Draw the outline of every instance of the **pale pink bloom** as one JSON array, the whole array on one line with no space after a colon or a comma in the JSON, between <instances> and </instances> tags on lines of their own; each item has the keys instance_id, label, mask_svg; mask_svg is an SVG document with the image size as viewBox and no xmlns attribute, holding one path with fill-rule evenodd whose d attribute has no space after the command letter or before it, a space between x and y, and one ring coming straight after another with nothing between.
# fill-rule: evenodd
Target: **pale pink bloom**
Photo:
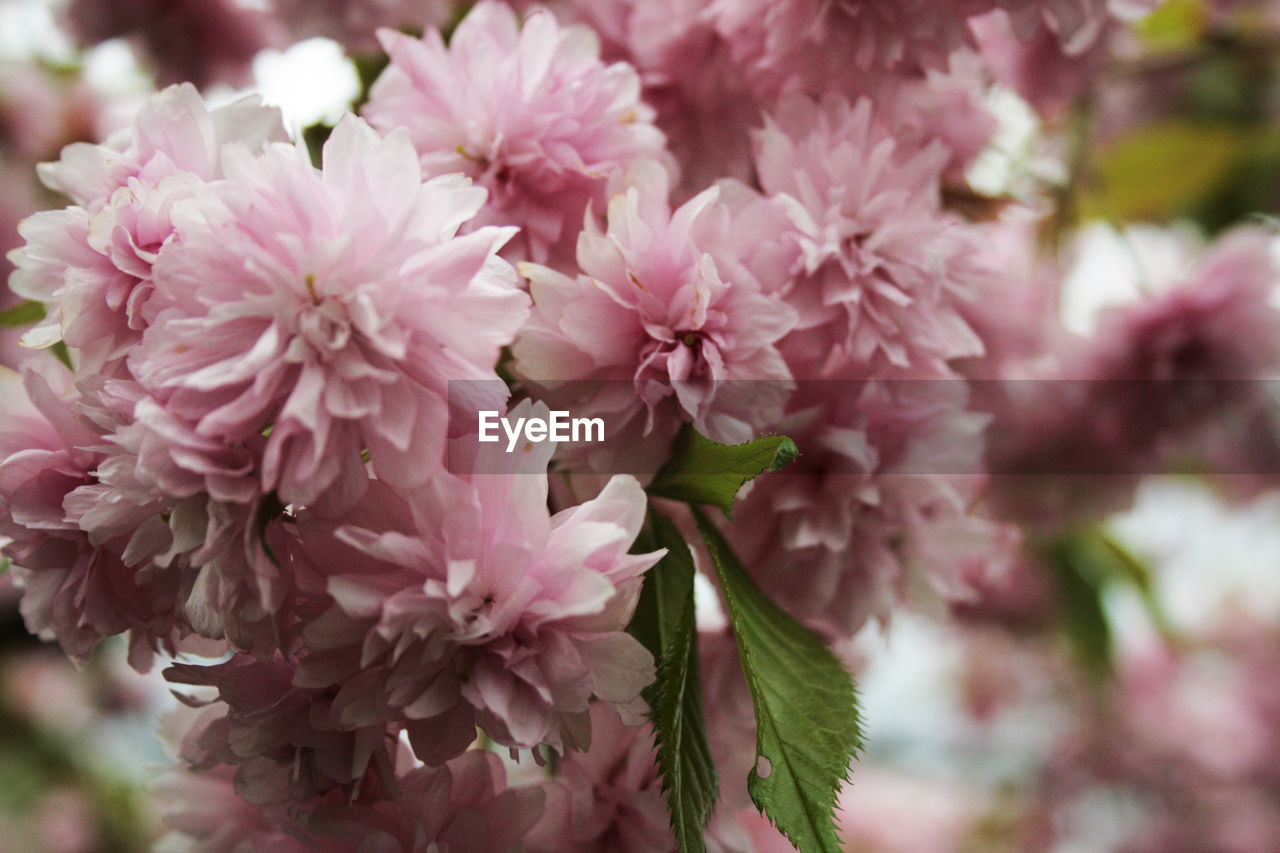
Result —
<instances>
[{"instance_id":1,"label":"pale pink bloom","mask_svg":"<svg viewBox=\"0 0 1280 853\"><path fill-rule=\"evenodd\" d=\"M248 82L252 57L272 40L271 21L264 13L236 0L115 0L108 4L85 0L73 0L66 12L66 23L80 46L91 46L113 38L128 38L155 73L160 85L189 81L202 88L217 82L239 85Z\"/></svg>"},{"instance_id":2,"label":"pale pink bloom","mask_svg":"<svg viewBox=\"0 0 1280 853\"><path fill-rule=\"evenodd\" d=\"M1280 339L1276 335L1280 314L1269 303L1280 280L1280 270L1274 257L1275 234L1263 228L1244 226L1225 233L1175 281L1162 283L1166 290L1127 308L1116 309L1104 317L1096 336L1077 360L1065 368L1069 375L1090 378L1149 380L1270 378L1280 370Z\"/></svg>"},{"instance_id":3,"label":"pale pink bloom","mask_svg":"<svg viewBox=\"0 0 1280 853\"><path fill-rule=\"evenodd\" d=\"M63 149L60 161L40 166L40 177L49 188L65 193L77 204L93 212L107 204L115 191L128 185L130 178L141 178L150 185L173 173L187 172L206 182L221 177L220 156L223 144L235 141L257 150L267 143L286 139L279 109L263 106L256 96L247 97L210 111L193 85L183 84L169 87L153 95L130 126L116 131L101 144L75 143Z\"/></svg>"},{"instance_id":4,"label":"pale pink bloom","mask_svg":"<svg viewBox=\"0 0 1280 853\"><path fill-rule=\"evenodd\" d=\"M58 163L42 164L41 177L49 187L69 194L78 204L61 210L41 212L24 221L20 229L27 246L9 254L18 271L10 279L11 288L24 297L46 303L47 317L24 335L24 344L40 347L62 340L81 351L84 371L115 369L154 315L152 268L161 247L172 234L171 212L176 202L190 196L196 185L221 177L220 148L233 140L258 151L266 142L285 138L278 110L262 106L257 98L246 98L211 112L190 84L171 87L153 96L131 127L112 136L103 146L80 142L66 147Z\"/></svg>"},{"instance_id":5,"label":"pale pink bloom","mask_svg":"<svg viewBox=\"0 0 1280 853\"><path fill-rule=\"evenodd\" d=\"M45 376L29 370L21 388L15 377L7 379L3 399L6 409L0 447L0 536L6 537L5 554L13 559L13 573L23 590L21 609L29 630L45 639L57 639L69 656L81 663L87 661L100 638L132 630L130 662L140 670L149 666L151 650L161 645L174 648L178 589L177 578L157 572L152 566L129 566L124 558L130 541L128 531L116 536L96 538L79 528L71 500L77 490L96 483L95 468L101 459L102 435L75 410L74 395L56 393Z\"/></svg>"},{"instance_id":6,"label":"pale pink bloom","mask_svg":"<svg viewBox=\"0 0 1280 853\"><path fill-rule=\"evenodd\" d=\"M592 31L582 26L561 27L549 12L535 9L521 24L511 8L500 2L478 3L452 34L447 48L438 30L432 29L420 40L386 30L379 34L392 63L373 86L364 114L381 132L406 126L427 177L461 171L489 191L489 201L474 224L518 225L523 231L510 253L540 262L572 256L574 241L590 202L603 209L609 175L664 157L664 137L652 124L653 111L640 100L640 81L634 69L623 63L607 65L599 57L599 45Z\"/></svg>"},{"instance_id":7,"label":"pale pink bloom","mask_svg":"<svg viewBox=\"0 0 1280 853\"><path fill-rule=\"evenodd\" d=\"M1241 660L1229 658L1223 649L1203 648L1192 654L1177 655L1166 649L1153 648L1130 654L1123 662L1123 687L1119 697L1124 711L1124 728L1136 736L1133 747L1144 752L1147 760L1163 758L1188 765L1189 771L1216 779L1246 778L1267 772L1277 744L1276 718L1268 719L1266 706L1258 707L1251 684L1256 674ZM1252 626L1259 634L1252 643L1267 642L1275 633L1259 626Z\"/></svg>"},{"instance_id":8,"label":"pale pink bloom","mask_svg":"<svg viewBox=\"0 0 1280 853\"><path fill-rule=\"evenodd\" d=\"M864 376L885 368L937 368L947 360L981 353L981 342L965 322L958 309L984 271L979 264L977 232L940 210L939 179L950 155L940 142L923 147L899 144L865 98L853 104L834 94L817 102L801 96L785 99L756 136L756 168L778 232L775 241L790 260L782 293L799 314L799 323L781 346L797 379L844 375Z\"/></svg>"},{"instance_id":9,"label":"pale pink bloom","mask_svg":"<svg viewBox=\"0 0 1280 853\"><path fill-rule=\"evenodd\" d=\"M657 111L656 123L668 137L668 145L679 165L681 181L673 190L673 200L684 201L721 178L728 177L748 182L753 176L751 130L760 126L763 109L759 101L743 87L739 70L725 57L715 33L704 33L705 41L693 40L683 41L674 46L673 52L680 62L690 63L692 67L687 74L667 76L660 72L646 73L644 97Z\"/></svg>"},{"instance_id":10,"label":"pale pink bloom","mask_svg":"<svg viewBox=\"0 0 1280 853\"><path fill-rule=\"evenodd\" d=\"M1094 84L1112 54L1116 38L1126 27L1116 18L1106 18L1084 35L1077 47L1069 51L1057 32L1044 19L1023 28L1023 32L1016 32L1008 17L1001 12L976 18L972 24L983 58L996 79L1018 93L1041 114L1051 118L1059 116L1083 93Z\"/></svg>"},{"instance_id":11,"label":"pale pink bloom","mask_svg":"<svg viewBox=\"0 0 1280 853\"><path fill-rule=\"evenodd\" d=\"M741 668L737 645L727 625L714 631L699 631L698 645L703 706L706 718L709 743L720 781L720 799L715 812L730 814L754 807L747 789L747 778L756 761L756 725L750 693ZM735 820L725 821L717 835L730 836L742 833ZM724 844L730 849L736 845Z\"/></svg>"},{"instance_id":12,"label":"pale pink bloom","mask_svg":"<svg viewBox=\"0 0 1280 853\"><path fill-rule=\"evenodd\" d=\"M1257 622L1233 607L1220 615L1221 625L1209 631L1180 635L1175 646L1144 644L1119 650L1114 687L1075 716L1046 768L1044 793L1059 810L1071 806L1070 797L1080 797L1104 785L1109 797L1122 797L1135 806L1114 848L1132 853L1270 850L1280 838L1280 810L1276 806L1275 756L1280 745L1280 696L1270 675L1278 664L1276 625Z\"/></svg>"},{"instance_id":13,"label":"pale pink bloom","mask_svg":"<svg viewBox=\"0 0 1280 853\"><path fill-rule=\"evenodd\" d=\"M991 571L985 566L976 563L966 566L965 581L974 593L972 599L952 602L952 616L959 622L969 624L995 624L1021 634L1048 631L1060 605L1051 573L1041 563L1021 551L1022 544L1012 528L1009 534L1009 552L1000 571Z\"/></svg>"},{"instance_id":14,"label":"pale pink bloom","mask_svg":"<svg viewBox=\"0 0 1280 853\"><path fill-rule=\"evenodd\" d=\"M579 237L577 277L528 263L520 269L529 280L535 310L513 348L517 373L553 395L567 397L575 414L603 415L614 443L633 453L647 447L662 455L681 423L690 422L702 433L725 444L746 441L781 416L790 386L790 373L775 345L795 324L795 311L766 292L740 258L753 235L735 227L729 209L718 201L719 189L708 189L672 212L658 193L632 188L610 201L607 232L590 225ZM581 380L604 380L597 387Z\"/></svg>"},{"instance_id":15,"label":"pale pink bloom","mask_svg":"<svg viewBox=\"0 0 1280 853\"><path fill-rule=\"evenodd\" d=\"M1055 255L1046 256L1037 248L1037 235L1043 226L1042 216L1031 208L1009 207L995 221L976 228L981 237L981 255L986 268L1000 271L1000 275L986 275L978 282L972 298L959 305L959 311L983 343L982 355L953 362L953 366L967 377L978 380L1031 379L1048 374L1057 368L1056 354L1070 333L1064 329L1059 315L1063 270ZM981 409L988 410L988 395L1000 392L999 383L979 381L972 384Z\"/></svg>"},{"instance_id":16,"label":"pale pink bloom","mask_svg":"<svg viewBox=\"0 0 1280 853\"><path fill-rule=\"evenodd\" d=\"M398 835L402 846L389 848L397 853L417 853L424 838L428 847L460 853L521 850L523 838L541 816L545 793L537 787L508 788L505 767L493 752L472 750L441 767L422 767L411 771L399 780L404 794L399 810L403 815L399 822L402 828Z\"/></svg>"},{"instance_id":17,"label":"pale pink bloom","mask_svg":"<svg viewBox=\"0 0 1280 853\"><path fill-rule=\"evenodd\" d=\"M644 495L633 477L615 476L597 498L549 516L545 467L551 443L508 454L496 445L485 445L471 468L479 472L464 480L442 473L420 492L400 498L379 485L361 508L333 530L331 525L303 527L315 563L330 576L329 590L338 607L309 626L304 636L316 652L302 662L299 684L345 684L334 710L352 724L392 714L404 720L417 756L435 764L459 753L472 740L477 722L499 743L523 749L545 742L556 748L585 748L590 734L588 701L593 694L621 709L632 722L643 705L638 693L653 677L651 656L624 630L635 608L643 574L663 553L627 554L644 516ZM525 402L511 413L514 418L536 412Z\"/></svg>"},{"instance_id":18,"label":"pale pink bloom","mask_svg":"<svg viewBox=\"0 0 1280 853\"><path fill-rule=\"evenodd\" d=\"M188 174L175 174L148 188L135 179L115 193L107 207L93 215L80 206L38 213L23 222L20 231L27 245L10 255L19 271L10 279L13 290L26 298L46 302L47 317L23 336L23 345L37 347L49 346L60 340L80 351L83 371L116 370L155 312L148 304L155 291L150 271L161 245L173 233L169 215L173 201L187 196L197 179Z\"/></svg>"},{"instance_id":19,"label":"pale pink bloom","mask_svg":"<svg viewBox=\"0 0 1280 853\"><path fill-rule=\"evenodd\" d=\"M753 805L731 812L726 808L718 808L713 811L705 831L705 839L709 853L792 853L796 848L774 824Z\"/></svg>"},{"instance_id":20,"label":"pale pink bloom","mask_svg":"<svg viewBox=\"0 0 1280 853\"><path fill-rule=\"evenodd\" d=\"M378 477L400 487L421 484L441 465L449 414L447 381L494 379L499 354L526 315L528 298L516 288L513 269L495 256L512 229L484 228L460 237L455 232L483 203L484 191L456 174L421 182L418 160L403 131L381 139L359 119L348 117L325 144L323 172L312 167L304 149L279 145L254 158L244 147L226 150L227 181L198 186L191 199L172 211L177 237L163 247L153 277L166 306L153 320L128 362L132 372L166 410L218 445L256 444L265 436L257 471L263 494L275 491L284 504L323 504L337 512L359 499L369 476L362 452ZM500 395L480 407L500 409Z\"/></svg>"}]
</instances>

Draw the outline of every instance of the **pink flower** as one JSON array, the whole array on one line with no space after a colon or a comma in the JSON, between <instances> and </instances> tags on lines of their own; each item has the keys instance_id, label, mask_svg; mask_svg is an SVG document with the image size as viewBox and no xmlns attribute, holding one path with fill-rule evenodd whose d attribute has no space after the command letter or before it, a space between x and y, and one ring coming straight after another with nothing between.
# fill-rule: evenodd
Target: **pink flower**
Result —
<instances>
[{"instance_id":1,"label":"pink flower","mask_svg":"<svg viewBox=\"0 0 1280 853\"><path fill-rule=\"evenodd\" d=\"M800 316L795 331L780 345L796 378L830 377L843 372L862 377L887 367L936 369L947 360L981 353L981 342L963 320L958 307L980 275L976 233L940 210L939 178L950 156L939 142L921 147L899 145L865 98L854 105L834 94L816 102L800 96L785 99L756 136L756 162L760 183L773 209L781 250L791 258L782 292Z\"/></svg>"},{"instance_id":2,"label":"pink flower","mask_svg":"<svg viewBox=\"0 0 1280 853\"><path fill-rule=\"evenodd\" d=\"M449 411L447 380L494 379L499 352L525 317L527 297L516 289L513 270L494 253L511 236L511 229L484 228L461 237L454 234L482 205L485 192L457 175L421 182L418 161L403 131L382 139L357 118L344 119L324 148L324 171L313 169L303 149L276 145L257 158L241 147L226 150L227 181L196 187L192 198L172 211L176 235L159 254L153 277L166 306L148 327L128 366L161 406L219 445L256 444L265 436L258 465L262 493L277 492L283 504L324 504L338 511L359 499L368 478L362 452L379 478L399 487L422 484L441 464Z\"/></svg>"},{"instance_id":3,"label":"pink flower","mask_svg":"<svg viewBox=\"0 0 1280 853\"><path fill-rule=\"evenodd\" d=\"M461 853L520 850L526 835L542 816L546 796L544 786L508 787L504 763L492 752L473 750L440 767L415 767L387 777L394 790L375 792L366 789L354 800L339 790L293 802L259 802L243 799L236 791L248 781L226 764L211 764L201 744L218 720L206 710L204 717L196 717L180 748L181 767L164 776L155 788L169 832L163 843L201 853L234 853L250 849L280 853L347 853L356 849L408 853L437 849ZM311 745L296 747L300 755L311 755ZM310 759L305 757L297 766L308 767ZM309 725L305 723L294 732L301 734ZM241 739L241 744L252 743L253 737Z\"/></svg>"},{"instance_id":4,"label":"pink flower","mask_svg":"<svg viewBox=\"0 0 1280 853\"><path fill-rule=\"evenodd\" d=\"M29 630L46 639L57 639L69 656L81 663L87 661L100 638L132 630L130 661L138 670L149 667L151 651L161 645L175 648L175 614L178 604L178 578L128 559L132 530L125 530L114 536L93 537L78 525L73 497L79 489L96 484L95 469L102 457L97 449L105 443L100 433L80 417L70 396L56 394L47 378L31 370L19 388L15 377L6 380L4 420L0 440L0 535L8 539L3 552L14 561L13 573L23 590L21 609Z\"/></svg>"},{"instance_id":5,"label":"pink flower","mask_svg":"<svg viewBox=\"0 0 1280 853\"><path fill-rule=\"evenodd\" d=\"M595 36L584 27L561 27L549 12L535 9L521 25L510 7L493 1L478 3L451 36L448 47L434 28L420 40L389 31L379 33L392 63L374 85L363 114L383 133L406 126L427 177L461 171L490 191L489 201L476 222L519 225L523 233L511 252L544 263L551 257L569 257L589 202L602 209L609 175L664 156L664 138L652 125L653 111L639 100L640 82L634 70L625 64L604 65Z\"/></svg>"},{"instance_id":6,"label":"pink flower","mask_svg":"<svg viewBox=\"0 0 1280 853\"><path fill-rule=\"evenodd\" d=\"M657 111L655 123L667 136L669 146L680 167L681 180L675 188L676 198L682 202L724 176L748 181L752 174L749 129L759 124L761 105L749 89L743 69L733 61L729 44L716 29L710 0L652 0L640 4L624 0L577 0L569 5L601 34L605 45L605 55L625 60L637 68L643 83L643 99Z\"/></svg>"},{"instance_id":7,"label":"pink flower","mask_svg":"<svg viewBox=\"0 0 1280 853\"><path fill-rule=\"evenodd\" d=\"M271 853L339 853L340 848L321 846L312 839L302 840L274 820L270 809L242 800L234 790L231 768L220 767L197 773L186 769L173 770L159 777L149 786L157 806L156 810L168 831L157 844L161 849L176 848L198 853L234 853L249 849Z\"/></svg>"},{"instance_id":8,"label":"pink flower","mask_svg":"<svg viewBox=\"0 0 1280 853\"><path fill-rule=\"evenodd\" d=\"M19 223L38 209L40 205L37 187L34 180L13 170L8 164L0 159L0 284L8 280L11 273L15 268L7 256L22 245L23 240L18 231ZM29 356L30 351L19 346L22 331L12 328L0 329L0 365L13 369ZM6 310L19 304L22 300L16 293L0 287L0 310Z\"/></svg>"},{"instance_id":9,"label":"pink flower","mask_svg":"<svg viewBox=\"0 0 1280 853\"><path fill-rule=\"evenodd\" d=\"M1236 450L1223 461L1244 466L1230 473L1249 473L1255 444L1242 439L1241 423L1271 407L1262 382L1280 373L1280 314L1270 302L1277 282L1277 267L1272 258L1273 235L1259 228L1242 227L1227 233L1189 269L1160 284L1167 290L1106 314L1095 336L1063 348L1062 365L1049 381L1017 388L994 426L989 465L994 471L1055 475L1054 480L1001 477L993 496L1001 510L1018 519L1066 524L1123 506L1130 500L1139 476L1159 472L1196 451L1195 442L1224 433ZM1261 465L1269 469L1268 451L1275 445L1263 435Z\"/></svg>"},{"instance_id":10,"label":"pink flower","mask_svg":"<svg viewBox=\"0 0 1280 853\"><path fill-rule=\"evenodd\" d=\"M302 662L299 684L346 684L334 707L340 718L354 723L390 715L404 720L417 755L432 764L455 756L472 740L477 722L499 743L524 749L544 742L556 748L584 748L589 734L588 701L593 694L627 712L630 721L644 705L638 694L653 676L651 656L624 630L635 607L643 574L663 553L627 554L644 518L645 497L633 477L615 476L597 498L549 516L545 470L550 443L509 454L486 445L467 480L442 473L420 492L400 497L380 488L334 532L329 525L303 527L315 563L330 576L329 589L338 607L306 629L305 638L316 652ZM526 401L513 411L512 418L537 412Z\"/></svg>"},{"instance_id":11,"label":"pink flower","mask_svg":"<svg viewBox=\"0 0 1280 853\"><path fill-rule=\"evenodd\" d=\"M192 84L173 85L153 95L130 126L113 133L103 144L75 143L64 148L59 162L40 165L40 177L49 188L69 195L75 203L94 212L108 204L115 191L128 185L133 177L152 185L172 173L187 172L206 182L223 176L219 160L223 144L235 141L256 150L269 142L286 139L279 109L263 106L256 96L243 98L225 106L210 110Z\"/></svg>"},{"instance_id":12,"label":"pink flower","mask_svg":"<svg viewBox=\"0 0 1280 853\"><path fill-rule=\"evenodd\" d=\"M94 138L102 125L103 111L102 96L91 87L83 75L57 71L39 62L16 63L4 62L0 64L0 149L11 167L36 163L49 158L65 145L80 139Z\"/></svg>"},{"instance_id":13,"label":"pink flower","mask_svg":"<svg viewBox=\"0 0 1280 853\"><path fill-rule=\"evenodd\" d=\"M1046 29L1056 36L1061 45L1062 52L1068 56L1082 54L1096 45L1098 37L1117 19L1131 22L1153 11L1162 0L996 0L994 5L1007 13L1015 31L1023 40L1029 40L1037 32Z\"/></svg>"},{"instance_id":14,"label":"pink flower","mask_svg":"<svg viewBox=\"0 0 1280 853\"><path fill-rule=\"evenodd\" d=\"M563 796L567 801L567 820L545 820L540 826L547 837L541 846L533 836L526 839L531 848L586 853L605 850L633 853L672 849L675 843L670 829L669 816L656 763L652 731L648 725L626 726L614 711L603 703L593 703L590 708L592 744L589 752L569 753L558 763L556 779L547 786L549 796ZM545 814L557 817L549 807Z\"/></svg>"},{"instance_id":15,"label":"pink flower","mask_svg":"<svg viewBox=\"0 0 1280 853\"><path fill-rule=\"evenodd\" d=\"M1270 302L1280 277L1280 266L1273 258L1274 234L1267 230L1245 226L1226 233L1192 267L1169 286L1167 292L1105 316L1094 342L1067 369L1070 375L1106 379L1147 380L1272 378L1280 369L1280 315Z\"/></svg>"},{"instance_id":16,"label":"pink flower","mask_svg":"<svg viewBox=\"0 0 1280 853\"><path fill-rule=\"evenodd\" d=\"M409 772L400 782L405 794L401 810L409 820L400 820L404 829L399 833L404 853L415 853L424 837L428 841L428 849L436 844L440 850L461 851L520 850L525 835L541 816L545 793L538 787L508 788L505 767L493 752L472 750L442 767L422 767Z\"/></svg>"},{"instance_id":17,"label":"pink flower","mask_svg":"<svg viewBox=\"0 0 1280 853\"><path fill-rule=\"evenodd\" d=\"M184 631L268 655L281 643L281 626L289 626L304 591L323 596L323 581L308 583L305 567L298 561L295 530L276 497L262 494L255 468L263 438L248 446L225 445L195 433L194 427L163 409L134 382L115 380L102 381L94 377L79 383L85 394L78 402L80 415L102 431L93 478L71 492L63 502L69 518L95 541L127 541L122 559L137 570L155 573L181 590L177 619Z\"/></svg>"},{"instance_id":18,"label":"pink flower","mask_svg":"<svg viewBox=\"0 0 1280 853\"><path fill-rule=\"evenodd\" d=\"M578 241L579 276L574 277L534 264L522 264L536 307L513 349L516 370L555 397L557 390L573 399L575 413L605 415L612 436L624 435L661 455L680 424L687 421L714 440L730 444L745 441L781 416L792 376L775 345L794 326L796 314L788 305L768 294L743 263L740 256L755 234L735 227L728 208L719 202L719 189L710 188L671 212L659 193L632 188L610 201L607 232L589 225ZM590 399L579 399L583 387L599 388ZM589 385L580 380L618 380Z\"/></svg>"},{"instance_id":19,"label":"pink flower","mask_svg":"<svg viewBox=\"0 0 1280 853\"><path fill-rule=\"evenodd\" d=\"M21 296L46 303L47 317L23 337L28 346L49 346L60 339L81 351L81 368L86 372L115 370L155 314L152 268L161 247L172 234L171 210L200 184L221 177L220 153L222 145L234 141L257 151L268 142L285 138L278 110L261 106L257 98L248 98L216 110L209 110L191 85L169 87L152 98L131 127L112 137L105 145L78 143L66 147L58 163L42 165L41 176L49 187L69 194L78 204L67 209L37 213L19 228L27 245L9 256L17 268L9 283Z\"/></svg>"},{"instance_id":20,"label":"pink flower","mask_svg":"<svg viewBox=\"0 0 1280 853\"><path fill-rule=\"evenodd\" d=\"M967 384L947 374L938 377L803 383L792 414L778 428L794 438L801 451L799 459L782 471L757 477L736 513L729 537L753 576L771 598L831 638L851 637L869 617L887 618L894 606L907 601L926 609L970 596L971 563L1002 551L1002 528L970 515L969 507L981 482L984 416L967 410Z\"/></svg>"},{"instance_id":21,"label":"pink flower","mask_svg":"<svg viewBox=\"0 0 1280 853\"><path fill-rule=\"evenodd\" d=\"M923 148L938 139L950 154L943 176L946 184L966 186L965 170L987 147L996 129L996 120L985 104L988 71L979 56L969 51L953 53L946 69L930 69L922 78L902 81L884 93L877 102L883 105L893 126L893 136L898 143Z\"/></svg>"}]
</instances>

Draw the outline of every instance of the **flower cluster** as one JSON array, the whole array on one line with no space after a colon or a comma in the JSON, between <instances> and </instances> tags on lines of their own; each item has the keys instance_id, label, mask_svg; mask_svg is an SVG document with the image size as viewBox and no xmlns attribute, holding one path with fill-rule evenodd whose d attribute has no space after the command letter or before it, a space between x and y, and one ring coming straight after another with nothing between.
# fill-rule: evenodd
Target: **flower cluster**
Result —
<instances>
[{"instance_id":1,"label":"flower cluster","mask_svg":"<svg viewBox=\"0 0 1280 853\"><path fill-rule=\"evenodd\" d=\"M511 748L585 748L591 736L592 699L614 704L631 724L640 720L639 692L653 677L650 654L625 632L645 572L662 553L628 554L643 519L645 498L634 478L617 477L594 499L552 515L547 506L546 453L503 475L479 458L466 467L485 476L450 473L443 463L489 453L450 430L478 408L506 409L506 392L449 395L450 380L503 388L494 368L529 314L529 300L500 251L516 228L467 225L482 209L488 193L461 174L426 175L404 129L382 136L353 116L334 129L317 169L304 148L286 142L277 113L251 100L210 111L192 86L159 92L127 131L101 145L71 145L42 175L77 204L27 219L12 286L47 307L46 319L26 335L30 345L71 347L74 368L32 369L8 382L0 493L6 549L22 587L26 624L84 662L104 636L128 632L135 667L149 668L153 654L233 652L223 665L174 664L165 673L173 682L216 689L216 701L188 736L184 761L227 778L245 801L319 803L337 791L371 800L452 778L412 774L398 781L389 736L406 733L417 759L435 768L464 754L480 727ZM400 837L412 839L422 815L401 815Z\"/></svg>"},{"instance_id":2,"label":"flower cluster","mask_svg":"<svg viewBox=\"0 0 1280 853\"><path fill-rule=\"evenodd\" d=\"M1040 211L982 193L970 176L998 136L994 80L1015 88L1048 118L1084 86L1128 21L1156 4L1134 0L566 0L548 5L422 1L121 4L104 16L75 1L66 13L81 43L127 36L168 85L105 141L70 144L38 174L70 203L23 219L9 287L43 316L23 332L24 346L50 354L0 378L0 544L20 588L25 625L83 664L104 638L127 633L130 664L144 672L158 659L184 709L171 737L176 767L159 786L173 845L195 850L648 851L674 847L656 716L667 650L646 643L643 602L665 583L659 521L711 546L688 549L705 585L685 651L702 668L709 751L728 781L705 835L716 851L772 850L787 842L753 807L743 783L757 758L749 652L708 610L736 602L716 544L716 525L744 568L739 583L777 604L786 632L848 652L855 633L902 610L1032 624L1059 605L1039 567L1053 551L1019 554L1019 524L1050 515L1061 527L1131 499L1130 479L1076 490L1002 479L1028 465L1062 474L1086 458L1127 475L1195 458L1225 465L1223 430L1262 422L1267 398L1255 381L1280 365L1271 233L1256 225L1225 232L1163 293L1110 313L1091 339L1066 336L1051 316L1063 267L1034 260ZM384 62L353 113L291 139L279 112L252 95L213 106L197 86L236 80L259 47L317 33ZM800 457L718 501L663 491L660 477L694 432L722 446L786 434ZM485 414L516 423L549 418L554 409L606 423L607 442L490 442L475 428ZM698 516L686 505L736 499L733 519ZM172 35L209 30L189 56ZM1052 85L1026 70L1066 68Z\"/></svg>"}]
</instances>

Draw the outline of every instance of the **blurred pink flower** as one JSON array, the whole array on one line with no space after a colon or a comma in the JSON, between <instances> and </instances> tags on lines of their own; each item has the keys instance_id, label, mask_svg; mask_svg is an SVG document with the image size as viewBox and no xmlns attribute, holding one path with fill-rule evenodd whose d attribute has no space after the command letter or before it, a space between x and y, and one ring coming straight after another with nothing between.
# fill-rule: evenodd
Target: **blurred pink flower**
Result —
<instances>
[{"instance_id":1,"label":"blurred pink flower","mask_svg":"<svg viewBox=\"0 0 1280 853\"><path fill-rule=\"evenodd\" d=\"M374 31L384 27L412 31L447 25L456 5L450 0L268 0L274 16L286 25L296 40L319 36L339 41L353 52L375 54L380 50Z\"/></svg>"},{"instance_id":2,"label":"blurred pink flower","mask_svg":"<svg viewBox=\"0 0 1280 853\"><path fill-rule=\"evenodd\" d=\"M271 20L264 12L234 0L114 0L110 4L90 0L72 0L65 13L65 22L80 45L86 47L114 38L128 38L153 70L160 86L189 81L201 89L215 83L240 85L248 81L251 61L258 51L273 41Z\"/></svg>"},{"instance_id":3,"label":"blurred pink flower","mask_svg":"<svg viewBox=\"0 0 1280 853\"><path fill-rule=\"evenodd\" d=\"M1273 234L1249 225L1224 234L1206 253L1171 281L1158 282L1164 291L1105 314L1094 337L1062 346L1061 367L1043 381L1015 387L992 427L989 458L993 472L1056 475L1056 480L996 477L992 498L999 511L1019 520L1062 526L1126 505L1140 476L1162 472L1220 427L1236 431L1242 416L1262 410L1268 399L1262 381L1280 373L1280 311L1271 303L1280 276L1272 256ZM1238 467L1228 473L1250 473L1254 462L1246 451L1216 457ZM1274 444L1263 443L1257 464L1266 471ZM1245 451L1244 435L1233 433L1232 444Z\"/></svg>"},{"instance_id":4,"label":"blurred pink flower","mask_svg":"<svg viewBox=\"0 0 1280 853\"><path fill-rule=\"evenodd\" d=\"M922 853L926 851L951 851L964 849L983 817L986 804L980 794L964 784L924 775L914 776L899 770L867 766L860 767L853 780L840 795L837 815L843 843L850 849L874 850L878 853Z\"/></svg>"},{"instance_id":5,"label":"blurred pink flower","mask_svg":"<svg viewBox=\"0 0 1280 853\"><path fill-rule=\"evenodd\" d=\"M68 74L65 69L56 71L38 62L20 63L0 61L0 153L0 157L34 170L34 164L51 158L65 145L79 140L96 138L102 125L103 96L92 88L80 74Z\"/></svg>"}]
</instances>

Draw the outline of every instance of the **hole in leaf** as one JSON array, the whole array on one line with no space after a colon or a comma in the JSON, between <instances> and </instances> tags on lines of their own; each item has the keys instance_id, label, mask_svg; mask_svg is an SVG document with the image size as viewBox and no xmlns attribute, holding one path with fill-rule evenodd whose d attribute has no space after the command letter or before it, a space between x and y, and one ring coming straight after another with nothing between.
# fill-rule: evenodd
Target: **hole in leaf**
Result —
<instances>
[{"instance_id":1,"label":"hole in leaf","mask_svg":"<svg viewBox=\"0 0 1280 853\"><path fill-rule=\"evenodd\" d=\"M768 778L771 773L772 768L770 760L764 755L757 756L756 771L757 777L763 779Z\"/></svg>"}]
</instances>

